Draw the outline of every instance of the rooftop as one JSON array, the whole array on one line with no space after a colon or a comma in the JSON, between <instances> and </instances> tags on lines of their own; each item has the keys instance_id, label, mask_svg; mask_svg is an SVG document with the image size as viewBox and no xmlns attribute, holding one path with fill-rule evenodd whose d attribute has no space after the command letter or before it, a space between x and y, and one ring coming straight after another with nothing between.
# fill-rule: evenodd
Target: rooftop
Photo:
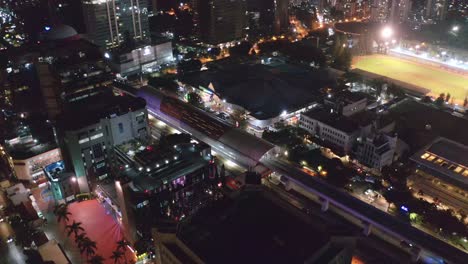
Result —
<instances>
[{"instance_id":1,"label":"rooftop","mask_svg":"<svg viewBox=\"0 0 468 264\"><path fill-rule=\"evenodd\" d=\"M344 90L346 91L342 91L334 95L330 98L326 98L326 100L331 101L341 101L349 104L357 102L367 98L368 97L365 93L359 92L352 92L348 90Z\"/></svg>"},{"instance_id":2,"label":"rooftop","mask_svg":"<svg viewBox=\"0 0 468 264\"><path fill-rule=\"evenodd\" d=\"M431 145L427 150L427 151L445 159L468 168L468 146L463 145L459 143L447 139L441 138Z\"/></svg>"},{"instance_id":3,"label":"rooftop","mask_svg":"<svg viewBox=\"0 0 468 264\"><path fill-rule=\"evenodd\" d=\"M200 143L180 142L179 135L170 135L171 139L157 145L148 146L144 149L136 153L133 158L136 163L136 167L126 169L125 175L133 181L133 190L139 192L151 191L158 188L165 183L189 174L206 166L210 161L210 157L201 155L201 153L204 149L209 148L206 144ZM190 135L188 139L190 142Z\"/></svg>"},{"instance_id":4,"label":"rooftop","mask_svg":"<svg viewBox=\"0 0 468 264\"><path fill-rule=\"evenodd\" d=\"M252 263L303 263L326 243L330 237L324 230L318 229L292 214L285 208L260 194L256 194L246 198L242 198L236 202L228 201L218 204L218 208L208 208L202 211L191 220L191 225L184 228L179 233L182 241L187 245L204 261L208 263L243 263L247 259Z\"/></svg>"},{"instance_id":5,"label":"rooftop","mask_svg":"<svg viewBox=\"0 0 468 264\"><path fill-rule=\"evenodd\" d=\"M347 117L341 115L337 113L332 113L330 109L324 108L315 108L301 114L308 117L319 121L329 126L344 132L350 134L354 132L359 129L358 123Z\"/></svg>"},{"instance_id":6,"label":"rooftop","mask_svg":"<svg viewBox=\"0 0 468 264\"><path fill-rule=\"evenodd\" d=\"M76 130L98 123L101 119L108 118L115 115L119 116L134 111L146 108L146 103L144 99L124 95L120 96L115 96L110 89L101 93L70 104L66 112L60 116L58 122L61 127L66 130Z\"/></svg>"},{"instance_id":7,"label":"rooftop","mask_svg":"<svg viewBox=\"0 0 468 264\"><path fill-rule=\"evenodd\" d=\"M23 160L28 159L49 151L53 150L57 148L57 146L54 142L38 143L32 142L28 142L30 143L20 144L20 143L12 145L7 145L8 151L11 157L15 160Z\"/></svg>"},{"instance_id":8,"label":"rooftop","mask_svg":"<svg viewBox=\"0 0 468 264\"><path fill-rule=\"evenodd\" d=\"M320 97L320 89L332 83L326 74L325 74L305 68L286 63L276 59L275 61L267 64L261 64L256 61L236 62L220 62L210 65L210 70L194 73L183 78L182 81L187 83L195 87L201 86L207 88L211 84L217 94L228 102L241 106L250 112L251 116L263 120L275 117L284 111L293 111L302 108L316 100Z\"/></svg>"},{"instance_id":9,"label":"rooftop","mask_svg":"<svg viewBox=\"0 0 468 264\"><path fill-rule=\"evenodd\" d=\"M459 143L445 138L439 137L430 144L414 154L410 159L420 165L422 169L427 170L435 176L441 178L461 187L468 189L468 146Z\"/></svg>"}]
</instances>

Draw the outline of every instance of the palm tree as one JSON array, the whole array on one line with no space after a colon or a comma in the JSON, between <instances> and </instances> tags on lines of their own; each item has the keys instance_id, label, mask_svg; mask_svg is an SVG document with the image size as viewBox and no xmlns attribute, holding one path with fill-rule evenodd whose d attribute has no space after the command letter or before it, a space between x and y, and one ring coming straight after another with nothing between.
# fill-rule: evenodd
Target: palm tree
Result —
<instances>
[{"instance_id":1,"label":"palm tree","mask_svg":"<svg viewBox=\"0 0 468 264\"><path fill-rule=\"evenodd\" d=\"M80 250L81 250L83 242L87 239L87 237L86 233L82 233L75 236L75 242Z\"/></svg>"},{"instance_id":2,"label":"palm tree","mask_svg":"<svg viewBox=\"0 0 468 264\"><path fill-rule=\"evenodd\" d=\"M110 258L114 260L114 264L119 263L120 263L120 260L124 257L124 253L122 251L118 250L114 251L113 251L111 256Z\"/></svg>"},{"instance_id":3,"label":"palm tree","mask_svg":"<svg viewBox=\"0 0 468 264\"><path fill-rule=\"evenodd\" d=\"M122 240L117 241L117 246L116 250L119 251L121 251L123 255L123 256L126 264L127 262L127 260L125 252L126 252L127 246L130 244L124 239L120 239Z\"/></svg>"},{"instance_id":4,"label":"palm tree","mask_svg":"<svg viewBox=\"0 0 468 264\"><path fill-rule=\"evenodd\" d=\"M57 222L59 223L63 221L64 220L66 224L69 220L69 216L72 214L68 211L68 205L66 204L58 204L60 205L56 205L53 211L54 214L57 218Z\"/></svg>"},{"instance_id":5,"label":"palm tree","mask_svg":"<svg viewBox=\"0 0 468 264\"><path fill-rule=\"evenodd\" d=\"M88 263L93 264L100 264L104 263L104 259L105 260L102 256L98 255L94 255L88 262Z\"/></svg>"},{"instance_id":6,"label":"palm tree","mask_svg":"<svg viewBox=\"0 0 468 264\"><path fill-rule=\"evenodd\" d=\"M83 224L80 222L75 222L73 219L73 223L69 225L66 225L66 229L68 230L67 236L69 236L73 233L75 236L76 237L80 231L84 231L84 229L81 225Z\"/></svg>"},{"instance_id":7,"label":"palm tree","mask_svg":"<svg viewBox=\"0 0 468 264\"><path fill-rule=\"evenodd\" d=\"M80 251L81 254L85 253L87 259L91 256L95 254L97 247L96 243L97 242L93 241L87 237L85 237L82 244Z\"/></svg>"}]
</instances>

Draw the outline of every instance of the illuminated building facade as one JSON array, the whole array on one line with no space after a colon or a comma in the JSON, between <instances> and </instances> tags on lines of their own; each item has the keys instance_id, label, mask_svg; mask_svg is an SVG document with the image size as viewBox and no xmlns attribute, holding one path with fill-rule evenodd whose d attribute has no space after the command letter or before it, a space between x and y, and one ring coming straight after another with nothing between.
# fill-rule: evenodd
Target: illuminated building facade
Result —
<instances>
[{"instance_id":1,"label":"illuminated building facade","mask_svg":"<svg viewBox=\"0 0 468 264\"><path fill-rule=\"evenodd\" d=\"M426 19L439 20L445 20L447 17L449 2L448 0L427 0L426 5L425 13Z\"/></svg>"},{"instance_id":2,"label":"illuminated building facade","mask_svg":"<svg viewBox=\"0 0 468 264\"><path fill-rule=\"evenodd\" d=\"M92 42L104 48L116 46L120 44L124 39L127 33L130 37L136 40L146 40L149 36L148 13L148 4L147 0L83 0L83 10L84 20L86 28L87 36Z\"/></svg>"},{"instance_id":3,"label":"illuminated building facade","mask_svg":"<svg viewBox=\"0 0 468 264\"><path fill-rule=\"evenodd\" d=\"M115 96L111 94L104 93L86 99L76 103L69 111L60 116L57 127L62 153L67 169L73 169L79 184L80 191L85 192L89 192L89 186L108 177L110 173L114 146L124 143L133 139L146 140L148 135L147 113L145 108L146 104L143 99L126 96Z\"/></svg>"}]
</instances>

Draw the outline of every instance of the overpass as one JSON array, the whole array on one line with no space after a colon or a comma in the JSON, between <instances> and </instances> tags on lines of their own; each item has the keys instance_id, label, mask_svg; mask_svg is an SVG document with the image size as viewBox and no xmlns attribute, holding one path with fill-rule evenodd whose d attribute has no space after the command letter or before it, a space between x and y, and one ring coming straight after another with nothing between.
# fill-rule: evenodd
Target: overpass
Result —
<instances>
[{"instance_id":1,"label":"overpass","mask_svg":"<svg viewBox=\"0 0 468 264\"><path fill-rule=\"evenodd\" d=\"M314 200L321 204L323 211L332 210L351 222L363 228L364 235L374 234L382 239L408 251L413 257L412 261L420 261L435 263L465 263L468 258L468 254L432 236L413 227L409 224L389 215L370 205L357 199L342 191L300 170L295 166L277 158L279 148L261 139L240 130L227 126L209 114L179 100L166 95L152 87L144 87L136 94L147 100L148 111L170 125L208 144L216 151L246 167L253 167L260 164L275 172L286 177L283 183L286 189L293 189Z\"/></svg>"}]
</instances>

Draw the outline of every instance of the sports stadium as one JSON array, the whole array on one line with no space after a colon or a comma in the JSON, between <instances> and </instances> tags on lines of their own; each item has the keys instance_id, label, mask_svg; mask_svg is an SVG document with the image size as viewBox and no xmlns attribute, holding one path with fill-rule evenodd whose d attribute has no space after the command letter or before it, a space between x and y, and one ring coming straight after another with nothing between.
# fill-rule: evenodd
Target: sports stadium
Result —
<instances>
[{"instance_id":1,"label":"sports stadium","mask_svg":"<svg viewBox=\"0 0 468 264\"><path fill-rule=\"evenodd\" d=\"M356 57L353 62L353 68L363 71L364 75L371 77L377 77L374 75L379 75L387 78L403 87L414 91L421 94L425 94L433 97L437 97L442 93L446 94L449 93L453 99L455 103L463 103L463 101L468 95L468 74L457 72L444 68L440 65L436 64L430 64L423 61L412 60L394 56L378 54Z\"/></svg>"}]
</instances>

